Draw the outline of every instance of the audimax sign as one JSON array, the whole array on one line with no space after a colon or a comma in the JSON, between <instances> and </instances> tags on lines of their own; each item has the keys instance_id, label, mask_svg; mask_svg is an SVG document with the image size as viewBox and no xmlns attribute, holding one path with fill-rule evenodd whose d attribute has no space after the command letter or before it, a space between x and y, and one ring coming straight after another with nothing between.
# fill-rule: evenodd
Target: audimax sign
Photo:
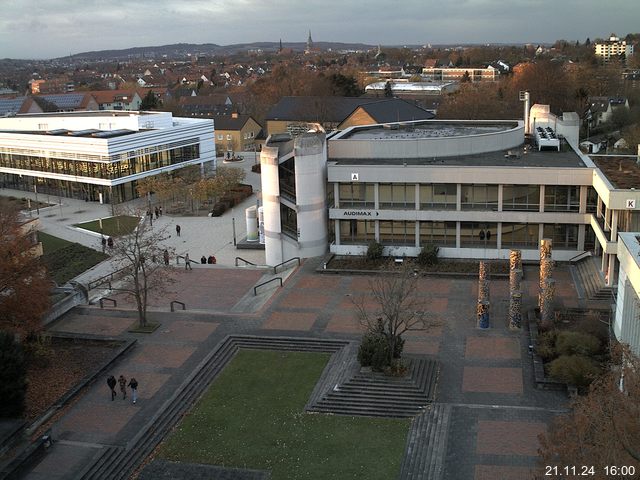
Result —
<instances>
[{"instance_id":1,"label":"audimax sign","mask_svg":"<svg viewBox=\"0 0 640 480\"><path fill-rule=\"evenodd\" d=\"M371 218L379 216L379 212L375 211L367 210L347 210L342 213L344 217Z\"/></svg>"}]
</instances>

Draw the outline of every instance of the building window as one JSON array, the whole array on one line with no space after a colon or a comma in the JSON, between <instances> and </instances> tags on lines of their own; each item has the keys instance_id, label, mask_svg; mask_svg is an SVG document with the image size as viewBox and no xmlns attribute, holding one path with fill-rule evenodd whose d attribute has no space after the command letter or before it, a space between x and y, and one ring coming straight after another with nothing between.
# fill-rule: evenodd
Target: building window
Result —
<instances>
[{"instance_id":1,"label":"building window","mask_svg":"<svg viewBox=\"0 0 640 480\"><path fill-rule=\"evenodd\" d=\"M569 186L565 185L555 186L547 185L545 188L545 199L544 212L579 212L580 190L580 186Z\"/></svg>"},{"instance_id":2,"label":"building window","mask_svg":"<svg viewBox=\"0 0 640 480\"><path fill-rule=\"evenodd\" d=\"M421 184L419 188L420 190L420 208L424 210L455 210L457 205L457 184Z\"/></svg>"},{"instance_id":3,"label":"building window","mask_svg":"<svg viewBox=\"0 0 640 480\"><path fill-rule=\"evenodd\" d=\"M415 184L394 183L392 184L379 184L379 208L402 209L415 209Z\"/></svg>"},{"instance_id":4,"label":"building window","mask_svg":"<svg viewBox=\"0 0 640 480\"><path fill-rule=\"evenodd\" d=\"M430 245L445 246L456 246L456 222L442 222L420 221L419 225L420 239L420 246Z\"/></svg>"},{"instance_id":5,"label":"building window","mask_svg":"<svg viewBox=\"0 0 640 480\"><path fill-rule=\"evenodd\" d=\"M279 185L281 195L295 202L296 194L295 171L295 162L294 157L278 165Z\"/></svg>"},{"instance_id":6,"label":"building window","mask_svg":"<svg viewBox=\"0 0 640 480\"><path fill-rule=\"evenodd\" d=\"M366 245L370 242L375 240L375 221L369 220L340 220L340 244L362 244Z\"/></svg>"},{"instance_id":7,"label":"building window","mask_svg":"<svg viewBox=\"0 0 640 480\"><path fill-rule=\"evenodd\" d=\"M503 211L539 211L540 197L540 187L537 185L503 185Z\"/></svg>"},{"instance_id":8,"label":"building window","mask_svg":"<svg viewBox=\"0 0 640 480\"><path fill-rule=\"evenodd\" d=\"M232 140L232 136L231 134L227 134L226 136L227 140Z\"/></svg>"},{"instance_id":9,"label":"building window","mask_svg":"<svg viewBox=\"0 0 640 480\"><path fill-rule=\"evenodd\" d=\"M415 222L411 221L379 221L380 242L386 245L415 245Z\"/></svg>"},{"instance_id":10,"label":"building window","mask_svg":"<svg viewBox=\"0 0 640 480\"><path fill-rule=\"evenodd\" d=\"M282 233L288 236L297 240L298 236L297 225L297 213L296 211L281 203L280 205L281 223L281 229Z\"/></svg>"},{"instance_id":11,"label":"building window","mask_svg":"<svg viewBox=\"0 0 640 480\"><path fill-rule=\"evenodd\" d=\"M480 247L483 248L497 248L497 224L493 223L461 222L460 239L462 248Z\"/></svg>"},{"instance_id":12,"label":"building window","mask_svg":"<svg viewBox=\"0 0 640 480\"><path fill-rule=\"evenodd\" d=\"M554 249L562 249L577 250L578 238L578 226L571 224L544 224L543 237L546 238L550 238Z\"/></svg>"},{"instance_id":13,"label":"building window","mask_svg":"<svg viewBox=\"0 0 640 480\"><path fill-rule=\"evenodd\" d=\"M359 207L374 208L375 204L374 193L374 184L370 183L350 183L346 184L342 183L339 186L339 202L340 208Z\"/></svg>"},{"instance_id":14,"label":"building window","mask_svg":"<svg viewBox=\"0 0 640 480\"><path fill-rule=\"evenodd\" d=\"M224 135L222 134L218 134L218 140L222 140L224 139Z\"/></svg>"},{"instance_id":15,"label":"building window","mask_svg":"<svg viewBox=\"0 0 640 480\"><path fill-rule=\"evenodd\" d=\"M462 210L497 210L498 206L498 186L496 185L470 184L472 185L461 185Z\"/></svg>"},{"instance_id":16,"label":"building window","mask_svg":"<svg viewBox=\"0 0 640 480\"><path fill-rule=\"evenodd\" d=\"M525 224L503 223L502 226L502 248L521 247L526 247L537 248L538 244L539 227L538 224Z\"/></svg>"}]
</instances>

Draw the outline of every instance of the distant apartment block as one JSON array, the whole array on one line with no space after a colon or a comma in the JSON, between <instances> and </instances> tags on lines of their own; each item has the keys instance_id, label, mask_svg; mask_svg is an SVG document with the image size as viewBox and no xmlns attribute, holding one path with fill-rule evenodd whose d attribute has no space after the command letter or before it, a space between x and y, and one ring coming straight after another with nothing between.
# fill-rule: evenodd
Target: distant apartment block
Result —
<instances>
[{"instance_id":1,"label":"distant apartment block","mask_svg":"<svg viewBox=\"0 0 640 480\"><path fill-rule=\"evenodd\" d=\"M618 58L622 56L626 59L633 54L634 48L632 44L628 44L625 40L620 41L618 37L612 34L609 39L601 43L595 43L595 55L600 58L604 62L608 62L612 58Z\"/></svg>"},{"instance_id":2,"label":"distant apartment block","mask_svg":"<svg viewBox=\"0 0 640 480\"><path fill-rule=\"evenodd\" d=\"M429 67L431 66L422 68L422 76L424 79L447 82L448 81L461 81L468 74L470 81L495 81L499 78L500 72L499 70L491 66L484 68L471 67L463 68L435 67Z\"/></svg>"}]
</instances>

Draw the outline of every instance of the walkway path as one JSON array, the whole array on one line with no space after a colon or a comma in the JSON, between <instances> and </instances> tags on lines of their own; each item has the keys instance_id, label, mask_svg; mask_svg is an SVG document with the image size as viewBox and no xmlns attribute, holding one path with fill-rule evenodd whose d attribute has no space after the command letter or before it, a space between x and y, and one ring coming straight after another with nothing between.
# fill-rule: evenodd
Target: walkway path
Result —
<instances>
[{"instance_id":1,"label":"walkway path","mask_svg":"<svg viewBox=\"0 0 640 480\"><path fill-rule=\"evenodd\" d=\"M138 345L112 370L114 375L135 376L140 383L140 401L135 405L120 399L112 402L103 378L90 386L85 395L69 408L53 427L54 438L58 440L43 459L28 475L29 479L72 478L89 465L96 454L105 446L126 446L175 392L194 369L227 335L235 333L358 340L362 330L354 318L353 298L362 295L368 303L369 277L315 274L316 260L309 260L290 276L282 289L275 289L270 300L255 313L234 313L234 308L263 272L246 269L211 268L182 274L179 281L183 292L193 295L191 302L198 302L200 312L152 313L152 317L163 325L151 335L137 335ZM474 280L431 277L420 279L422 296L428 301L428 313L442 321L442 326L430 332L408 335L405 350L409 354L439 358L442 367L436 401L450 410L446 445L441 446L439 465L444 469L442 479L527 479L536 461L537 435L544 432L552 417L567 407L566 397L556 392L537 391L534 386L526 332L512 333L506 328L507 280L491 280L492 328L485 332L475 328L475 305L478 283ZM130 338L127 327L135 320L129 313L117 310L106 312L89 308L68 315L54 326L55 330ZM558 287L559 303L570 307L575 300L575 290L570 283ZM534 270L527 270L523 288L529 295L528 302L533 302L537 277ZM557 271L558 278L568 275L561 266ZM207 288L198 290L205 283Z\"/></svg>"}]
</instances>

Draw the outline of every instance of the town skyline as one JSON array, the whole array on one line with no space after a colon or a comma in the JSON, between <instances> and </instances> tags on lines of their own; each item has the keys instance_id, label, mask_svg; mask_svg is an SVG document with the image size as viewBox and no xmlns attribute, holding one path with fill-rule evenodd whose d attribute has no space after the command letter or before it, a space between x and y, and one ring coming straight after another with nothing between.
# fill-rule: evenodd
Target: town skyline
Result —
<instances>
[{"instance_id":1,"label":"town skyline","mask_svg":"<svg viewBox=\"0 0 640 480\"><path fill-rule=\"evenodd\" d=\"M463 0L452 5L438 3L434 1L407 1L394 6L380 0L360 1L346 3L329 0L320 6L309 4L302 8L298 2L283 0L266 5L252 0L241 2L195 0L186 4L179 4L173 0L139 0L133 3L116 0L107 5L96 2L79 3L73 0L46 0L33 5L29 2L13 2L5 6L0 25L0 58L29 59L50 59L91 51L112 50L182 43L228 45L259 42L305 42L310 31L315 42L336 42L391 46L438 44L503 44L552 43L561 39L572 41L607 37L612 33L623 36L636 30L635 20L640 17L640 5L628 0L613 0L603 11L601 2L569 0L561 3L548 0L536 2L511 2L507 7L496 0Z\"/></svg>"}]
</instances>

